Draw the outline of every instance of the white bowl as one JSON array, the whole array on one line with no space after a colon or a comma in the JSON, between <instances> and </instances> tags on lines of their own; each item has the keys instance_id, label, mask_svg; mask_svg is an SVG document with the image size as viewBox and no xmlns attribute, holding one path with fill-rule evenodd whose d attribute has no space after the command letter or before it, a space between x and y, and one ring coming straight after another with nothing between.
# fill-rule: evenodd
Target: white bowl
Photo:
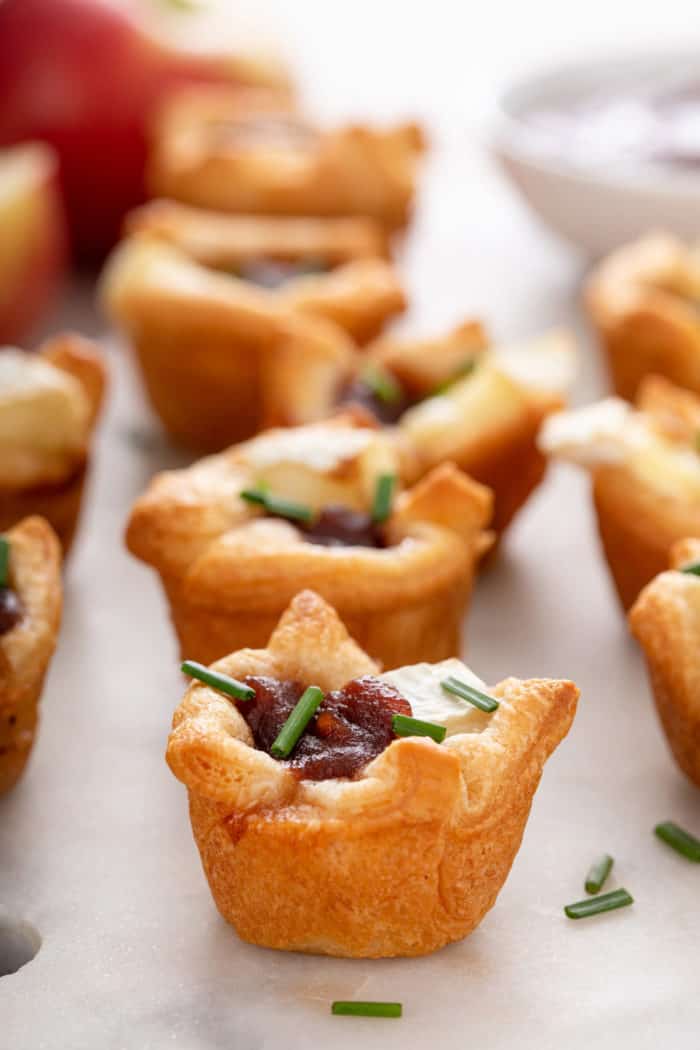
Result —
<instances>
[{"instance_id":1,"label":"white bowl","mask_svg":"<svg viewBox=\"0 0 700 1050\"><path fill-rule=\"evenodd\" d=\"M631 90L637 84L660 85L698 79L698 54L681 53L584 62L531 76L514 83L502 94L492 148L505 170L530 206L550 228L578 246L590 256L597 257L649 230L662 228L689 239L700 235L700 165L695 171L656 164L614 160L569 156L551 140L546 142L529 128L527 117L535 110L580 102L595 92Z\"/></svg>"}]
</instances>

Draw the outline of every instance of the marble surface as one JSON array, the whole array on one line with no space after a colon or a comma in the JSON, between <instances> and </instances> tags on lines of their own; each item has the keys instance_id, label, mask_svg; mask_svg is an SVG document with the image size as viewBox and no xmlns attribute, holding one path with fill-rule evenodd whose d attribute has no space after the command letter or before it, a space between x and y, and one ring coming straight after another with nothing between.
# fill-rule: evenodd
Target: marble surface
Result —
<instances>
[{"instance_id":1,"label":"marble surface","mask_svg":"<svg viewBox=\"0 0 700 1050\"><path fill-rule=\"evenodd\" d=\"M152 574L126 554L121 538L127 509L155 470L185 461L163 441L144 405L124 347L104 334L114 381L98 443L81 534L69 566L63 631L44 697L40 738L24 781L0 805L0 915L33 923L43 940L35 960L0 983L0 1047L15 1050L229 1050L426 1047L553 1048L696 1047L700 1012L697 971L699 869L668 850L651 835L654 823L667 818L700 829L700 794L684 781L669 756L652 707L641 657L628 637L598 550L585 478L568 468L555 468L513 527L497 565L479 581L468 626L468 662L490 683L508 674L571 676L583 690L574 729L547 766L518 857L496 905L472 937L426 959L371 962L332 960L275 953L242 944L214 911L190 834L184 791L162 761L168 724L182 689L164 603ZM580 337L582 368L574 399L588 401L605 389L598 355L581 324L576 298L582 263L536 228L463 128L428 98L424 110L434 106L438 134L415 227L402 252L402 267L416 304L406 326L426 331L474 312L487 318L499 338L527 334L557 322L573 325ZM571 923L561 907L583 895L582 881L590 861L603 850L617 858L610 886L624 885L635 895L634 907L586 922ZM330 1017L333 998L399 999L405 1004L401 1022ZM104 330L85 286L75 286L48 327L70 324L96 334ZM338 113L352 96L352 85L334 89Z\"/></svg>"}]
</instances>

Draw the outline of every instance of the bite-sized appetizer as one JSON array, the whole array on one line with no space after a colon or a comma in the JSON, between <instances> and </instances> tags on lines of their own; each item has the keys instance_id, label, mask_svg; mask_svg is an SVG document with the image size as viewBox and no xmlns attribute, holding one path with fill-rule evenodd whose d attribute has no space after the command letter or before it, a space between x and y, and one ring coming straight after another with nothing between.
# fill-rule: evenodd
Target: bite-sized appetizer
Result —
<instances>
[{"instance_id":1,"label":"bite-sized appetizer","mask_svg":"<svg viewBox=\"0 0 700 1050\"><path fill-rule=\"evenodd\" d=\"M554 415L544 424L539 443L545 453L585 467L591 472L593 495L602 545L621 603L626 609L634 602L643 586L666 568L673 543L687 536L700 536L700 399L659 377L647 377L640 386L636 408L619 398L610 398L574 411Z\"/></svg>"},{"instance_id":2,"label":"bite-sized appetizer","mask_svg":"<svg viewBox=\"0 0 700 1050\"><path fill-rule=\"evenodd\" d=\"M102 278L102 297L110 317L124 330L135 351L150 401L169 434L182 444L203 451L217 451L250 436L279 418L285 409L285 423L305 422L323 416L339 378L351 368L357 350L347 333L332 321L289 305L278 293L200 264L174 246L150 237L136 236L123 243L113 255Z\"/></svg>"},{"instance_id":3,"label":"bite-sized appetizer","mask_svg":"<svg viewBox=\"0 0 700 1050\"><path fill-rule=\"evenodd\" d=\"M287 430L272 430L185 470L159 474L133 508L126 535L130 551L159 571L184 656L209 662L241 647L264 645L286 604L304 587L311 586L336 606L358 641L387 667L415 659L439 659L459 653L461 621L477 563L492 538L484 530L491 516L491 493L451 465L442 465L409 490L395 494L410 464L393 436L347 414L331 421Z\"/></svg>"},{"instance_id":4,"label":"bite-sized appetizer","mask_svg":"<svg viewBox=\"0 0 700 1050\"><path fill-rule=\"evenodd\" d=\"M676 384L700 394L700 250L697 245L687 245L671 235L653 234L620 248L599 264L588 280L584 298L593 323L607 352L610 370L616 393L632 401L643 378L650 373L662 375Z\"/></svg>"},{"instance_id":5,"label":"bite-sized appetizer","mask_svg":"<svg viewBox=\"0 0 700 1050\"><path fill-rule=\"evenodd\" d=\"M521 345L491 345L480 323L468 320L443 336L413 341L388 336L369 347L365 358L355 362L354 374L337 388L336 402L360 404L382 422L396 426L404 439L415 448L422 472L449 460L494 491L495 508L492 526L500 534L545 475L546 459L536 446L536 435L545 416L563 407L577 367L573 340L565 332L552 332Z\"/></svg>"},{"instance_id":6,"label":"bite-sized appetizer","mask_svg":"<svg viewBox=\"0 0 700 1050\"><path fill-rule=\"evenodd\" d=\"M643 646L658 714L673 754L683 772L700 788L700 539L687 539L675 544L671 553L672 570L663 572L644 588L630 611L629 622L633 634Z\"/></svg>"},{"instance_id":7,"label":"bite-sized appetizer","mask_svg":"<svg viewBox=\"0 0 700 1050\"><path fill-rule=\"evenodd\" d=\"M39 701L46 672L55 647L60 623L62 602L61 553L57 537L47 522L39 517L29 517L0 536L0 795L11 789L22 774L31 751L37 726Z\"/></svg>"},{"instance_id":8,"label":"bite-sized appetizer","mask_svg":"<svg viewBox=\"0 0 700 1050\"><path fill-rule=\"evenodd\" d=\"M106 373L100 354L94 344L76 335L68 334L52 338L37 353L11 348L0 348L0 528L5 529L29 514L38 514L46 518L57 534L65 553L70 546L78 520L89 458L91 439L104 392Z\"/></svg>"},{"instance_id":9,"label":"bite-sized appetizer","mask_svg":"<svg viewBox=\"0 0 700 1050\"><path fill-rule=\"evenodd\" d=\"M126 228L129 234L147 234L173 245L200 264L230 274L258 286L274 290L279 304L331 319L361 344L376 336L390 318L405 309L406 299L395 270L386 259L387 239L380 225L365 217L323 218L232 215L198 209L171 201L155 201L130 214Z\"/></svg>"},{"instance_id":10,"label":"bite-sized appetizer","mask_svg":"<svg viewBox=\"0 0 700 1050\"><path fill-rule=\"evenodd\" d=\"M408 223L414 198L417 169L426 145L420 128L412 123L381 129L356 124L328 130L286 110L258 112L242 109L234 94L224 89L205 89L182 93L171 105L155 133L150 166L150 185L152 194L215 210L257 214L311 216L370 216L390 231Z\"/></svg>"},{"instance_id":11,"label":"bite-sized appetizer","mask_svg":"<svg viewBox=\"0 0 700 1050\"><path fill-rule=\"evenodd\" d=\"M333 608L307 590L294 598L265 647L234 652L209 669L185 662L182 669L196 679L176 712L167 750L169 767L188 788L194 835L216 905L245 941L273 948L339 956L371 957L423 955L469 934L492 906L516 855L544 763L571 726L579 690L570 681L507 679L491 689L457 659L413 664L384 673L350 636Z\"/></svg>"}]
</instances>

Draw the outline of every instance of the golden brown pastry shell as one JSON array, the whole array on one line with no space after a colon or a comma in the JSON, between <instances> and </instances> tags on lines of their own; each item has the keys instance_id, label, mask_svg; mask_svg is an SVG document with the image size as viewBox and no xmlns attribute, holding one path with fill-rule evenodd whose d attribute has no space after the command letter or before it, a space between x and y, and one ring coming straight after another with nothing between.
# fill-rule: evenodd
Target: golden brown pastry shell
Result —
<instances>
[{"instance_id":1,"label":"golden brown pastry shell","mask_svg":"<svg viewBox=\"0 0 700 1050\"><path fill-rule=\"evenodd\" d=\"M589 315L607 354L610 373L615 391L627 400L634 400L644 377L650 374L663 376L677 385L700 394L700 329L696 305L682 293L691 291L691 276L688 270L687 250L681 242L667 235L655 234L621 248L599 264L587 280L584 297Z\"/></svg>"},{"instance_id":2,"label":"golden brown pastry shell","mask_svg":"<svg viewBox=\"0 0 700 1050\"><path fill-rule=\"evenodd\" d=\"M37 727L39 701L45 676L56 642L61 616L62 593L60 572L61 556L58 540L48 523L40 517L30 517L22 521L7 532L11 547L10 564L11 582L24 607L24 617L12 630L0 637L0 795L10 790L22 775L32 748Z\"/></svg>"},{"instance_id":3,"label":"golden brown pastry shell","mask_svg":"<svg viewBox=\"0 0 700 1050\"><path fill-rule=\"evenodd\" d=\"M368 958L423 955L469 934L493 905L517 851L544 762L569 729L579 692L571 682L508 679L491 691L502 703L482 732L454 736L441 745L419 737L396 740L353 780L300 781L265 753L255 750L244 718L221 695L197 684L190 688L175 717L166 755L171 769L188 787L193 831L215 903L243 939L267 947L330 955ZM376 666L350 638L334 611L313 592L303 592L292 602L265 650L244 650L217 663L218 669L231 675L264 674L318 683L323 690L338 688L352 678L377 672Z\"/></svg>"},{"instance_id":4,"label":"golden brown pastry shell","mask_svg":"<svg viewBox=\"0 0 700 1050\"><path fill-rule=\"evenodd\" d=\"M700 578L676 571L666 571L657 576L641 593L629 613L630 629L642 646L645 655L658 715L672 752L679 767L692 782L700 788L700 635ZM693 561L700 560L700 540L683 540L673 547L671 562L676 568Z\"/></svg>"},{"instance_id":5,"label":"golden brown pastry shell","mask_svg":"<svg viewBox=\"0 0 700 1050\"><path fill-rule=\"evenodd\" d=\"M46 519L59 539L64 555L70 550L79 520L91 449L87 445L75 462L67 464L67 476L59 481L54 480L23 487L0 486L0 530L4 530L27 516L36 515ZM91 408L91 428L95 427L103 399L106 382L106 370L99 352L93 343L77 335L65 334L53 338L43 345L40 352L51 364L68 372L81 383L87 395Z\"/></svg>"}]
</instances>

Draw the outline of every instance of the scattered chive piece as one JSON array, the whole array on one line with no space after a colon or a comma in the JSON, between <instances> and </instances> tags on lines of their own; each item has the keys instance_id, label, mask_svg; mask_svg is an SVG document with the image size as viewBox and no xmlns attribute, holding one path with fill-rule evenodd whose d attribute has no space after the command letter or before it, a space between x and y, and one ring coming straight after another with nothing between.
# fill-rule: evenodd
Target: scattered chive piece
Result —
<instances>
[{"instance_id":1,"label":"scattered chive piece","mask_svg":"<svg viewBox=\"0 0 700 1050\"><path fill-rule=\"evenodd\" d=\"M493 698L456 678L452 675L441 681L441 687L446 691L457 696L473 705L481 710L489 713L495 711L499 706L499 702Z\"/></svg>"},{"instance_id":2,"label":"scattered chive piece","mask_svg":"<svg viewBox=\"0 0 700 1050\"><path fill-rule=\"evenodd\" d=\"M676 851L688 859L696 863L700 862L700 841L691 834L673 822L667 821L657 825L654 829L655 835Z\"/></svg>"},{"instance_id":3,"label":"scattered chive piece","mask_svg":"<svg viewBox=\"0 0 700 1050\"><path fill-rule=\"evenodd\" d=\"M5 536L0 536L0 587L7 587L9 582L9 568L10 546L9 540Z\"/></svg>"},{"instance_id":4,"label":"scattered chive piece","mask_svg":"<svg viewBox=\"0 0 700 1050\"><path fill-rule=\"evenodd\" d=\"M286 758L290 755L300 738L309 722L322 702L324 695L321 689L316 686L309 686L302 695L282 727L269 752L276 758Z\"/></svg>"},{"instance_id":5,"label":"scattered chive piece","mask_svg":"<svg viewBox=\"0 0 700 1050\"><path fill-rule=\"evenodd\" d=\"M468 376L473 372L476 366L476 358L470 357L462 363L452 376L435 386L428 396L437 396L444 393L455 383L459 380Z\"/></svg>"},{"instance_id":6,"label":"scattered chive piece","mask_svg":"<svg viewBox=\"0 0 700 1050\"><path fill-rule=\"evenodd\" d=\"M401 386L395 377L388 370L377 365L370 365L361 373L361 379L365 384L379 400L387 404L396 404L403 395Z\"/></svg>"},{"instance_id":7,"label":"scattered chive piece","mask_svg":"<svg viewBox=\"0 0 700 1050\"><path fill-rule=\"evenodd\" d=\"M382 474L377 480L371 516L374 523L381 524L389 517L391 511L393 495L396 480L395 474Z\"/></svg>"},{"instance_id":8,"label":"scattered chive piece","mask_svg":"<svg viewBox=\"0 0 700 1050\"><path fill-rule=\"evenodd\" d=\"M183 673L204 683L221 692L240 700L250 701L256 697L255 689L219 672L213 671L201 664L193 661L184 661L180 667Z\"/></svg>"},{"instance_id":9,"label":"scattered chive piece","mask_svg":"<svg viewBox=\"0 0 700 1050\"><path fill-rule=\"evenodd\" d=\"M614 860L609 854L602 854L594 863L589 870L585 882L585 889L588 894L598 894L608 877L613 867Z\"/></svg>"},{"instance_id":10,"label":"scattered chive piece","mask_svg":"<svg viewBox=\"0 0 700 1050\"><path fill-rule=\"evenodd\" d=\"M570 904L564 907L565 914L572 919L580 919L613 910L630 905L634 902L632 897L626 889L621 888L613 891Z\"/></svg>"},{"instance_id":11,"label":"scattered chive piece","mask_svg":"<svg viewBox=\"0 0 700 1050\"><path fill-rule=\"evenodd\" d=\"M681 567L679 571L687 574L691 574L700 576L700 561L694 561L696 562L691 562Z\"/></svg>"},{"instance_id":12,"label":"scattered chive piece","mask_svg":"<svg viewBox=\"0 0 700 1050\"><path fill-rule=\"evenodd\" d=\"M427 736L439 743L443 741L446 735L446 727L400 714L394 714L392 720L392 727L395 734L399 736Z\"/></svg>"},{"instance_id":13,"label":"scattered chive piece","mask_svg":"<svg viewBox=\"0 0 700 1050\"><path fill-rule=\"evenodd\" d=\"M313 519L313 510L308 506L269 495L261 486L256 489L247 489L240 492L240 498L248 502L261 506L270 514L281 517L302 521L308 523Z\"/></svg>"},{"instance_id":14,"label":"scattered chive piece","mask_svg":"<svg viewBox=\"0 0 700 1050\"><path fill-rule=\"evenodd\" d=\"M400 1018L402 1014L402 1004L397 1002L348 1001L333 1001L330 1012L334 1015L367 1016L372 1017Z\"/></svg>"}]
</instances>

